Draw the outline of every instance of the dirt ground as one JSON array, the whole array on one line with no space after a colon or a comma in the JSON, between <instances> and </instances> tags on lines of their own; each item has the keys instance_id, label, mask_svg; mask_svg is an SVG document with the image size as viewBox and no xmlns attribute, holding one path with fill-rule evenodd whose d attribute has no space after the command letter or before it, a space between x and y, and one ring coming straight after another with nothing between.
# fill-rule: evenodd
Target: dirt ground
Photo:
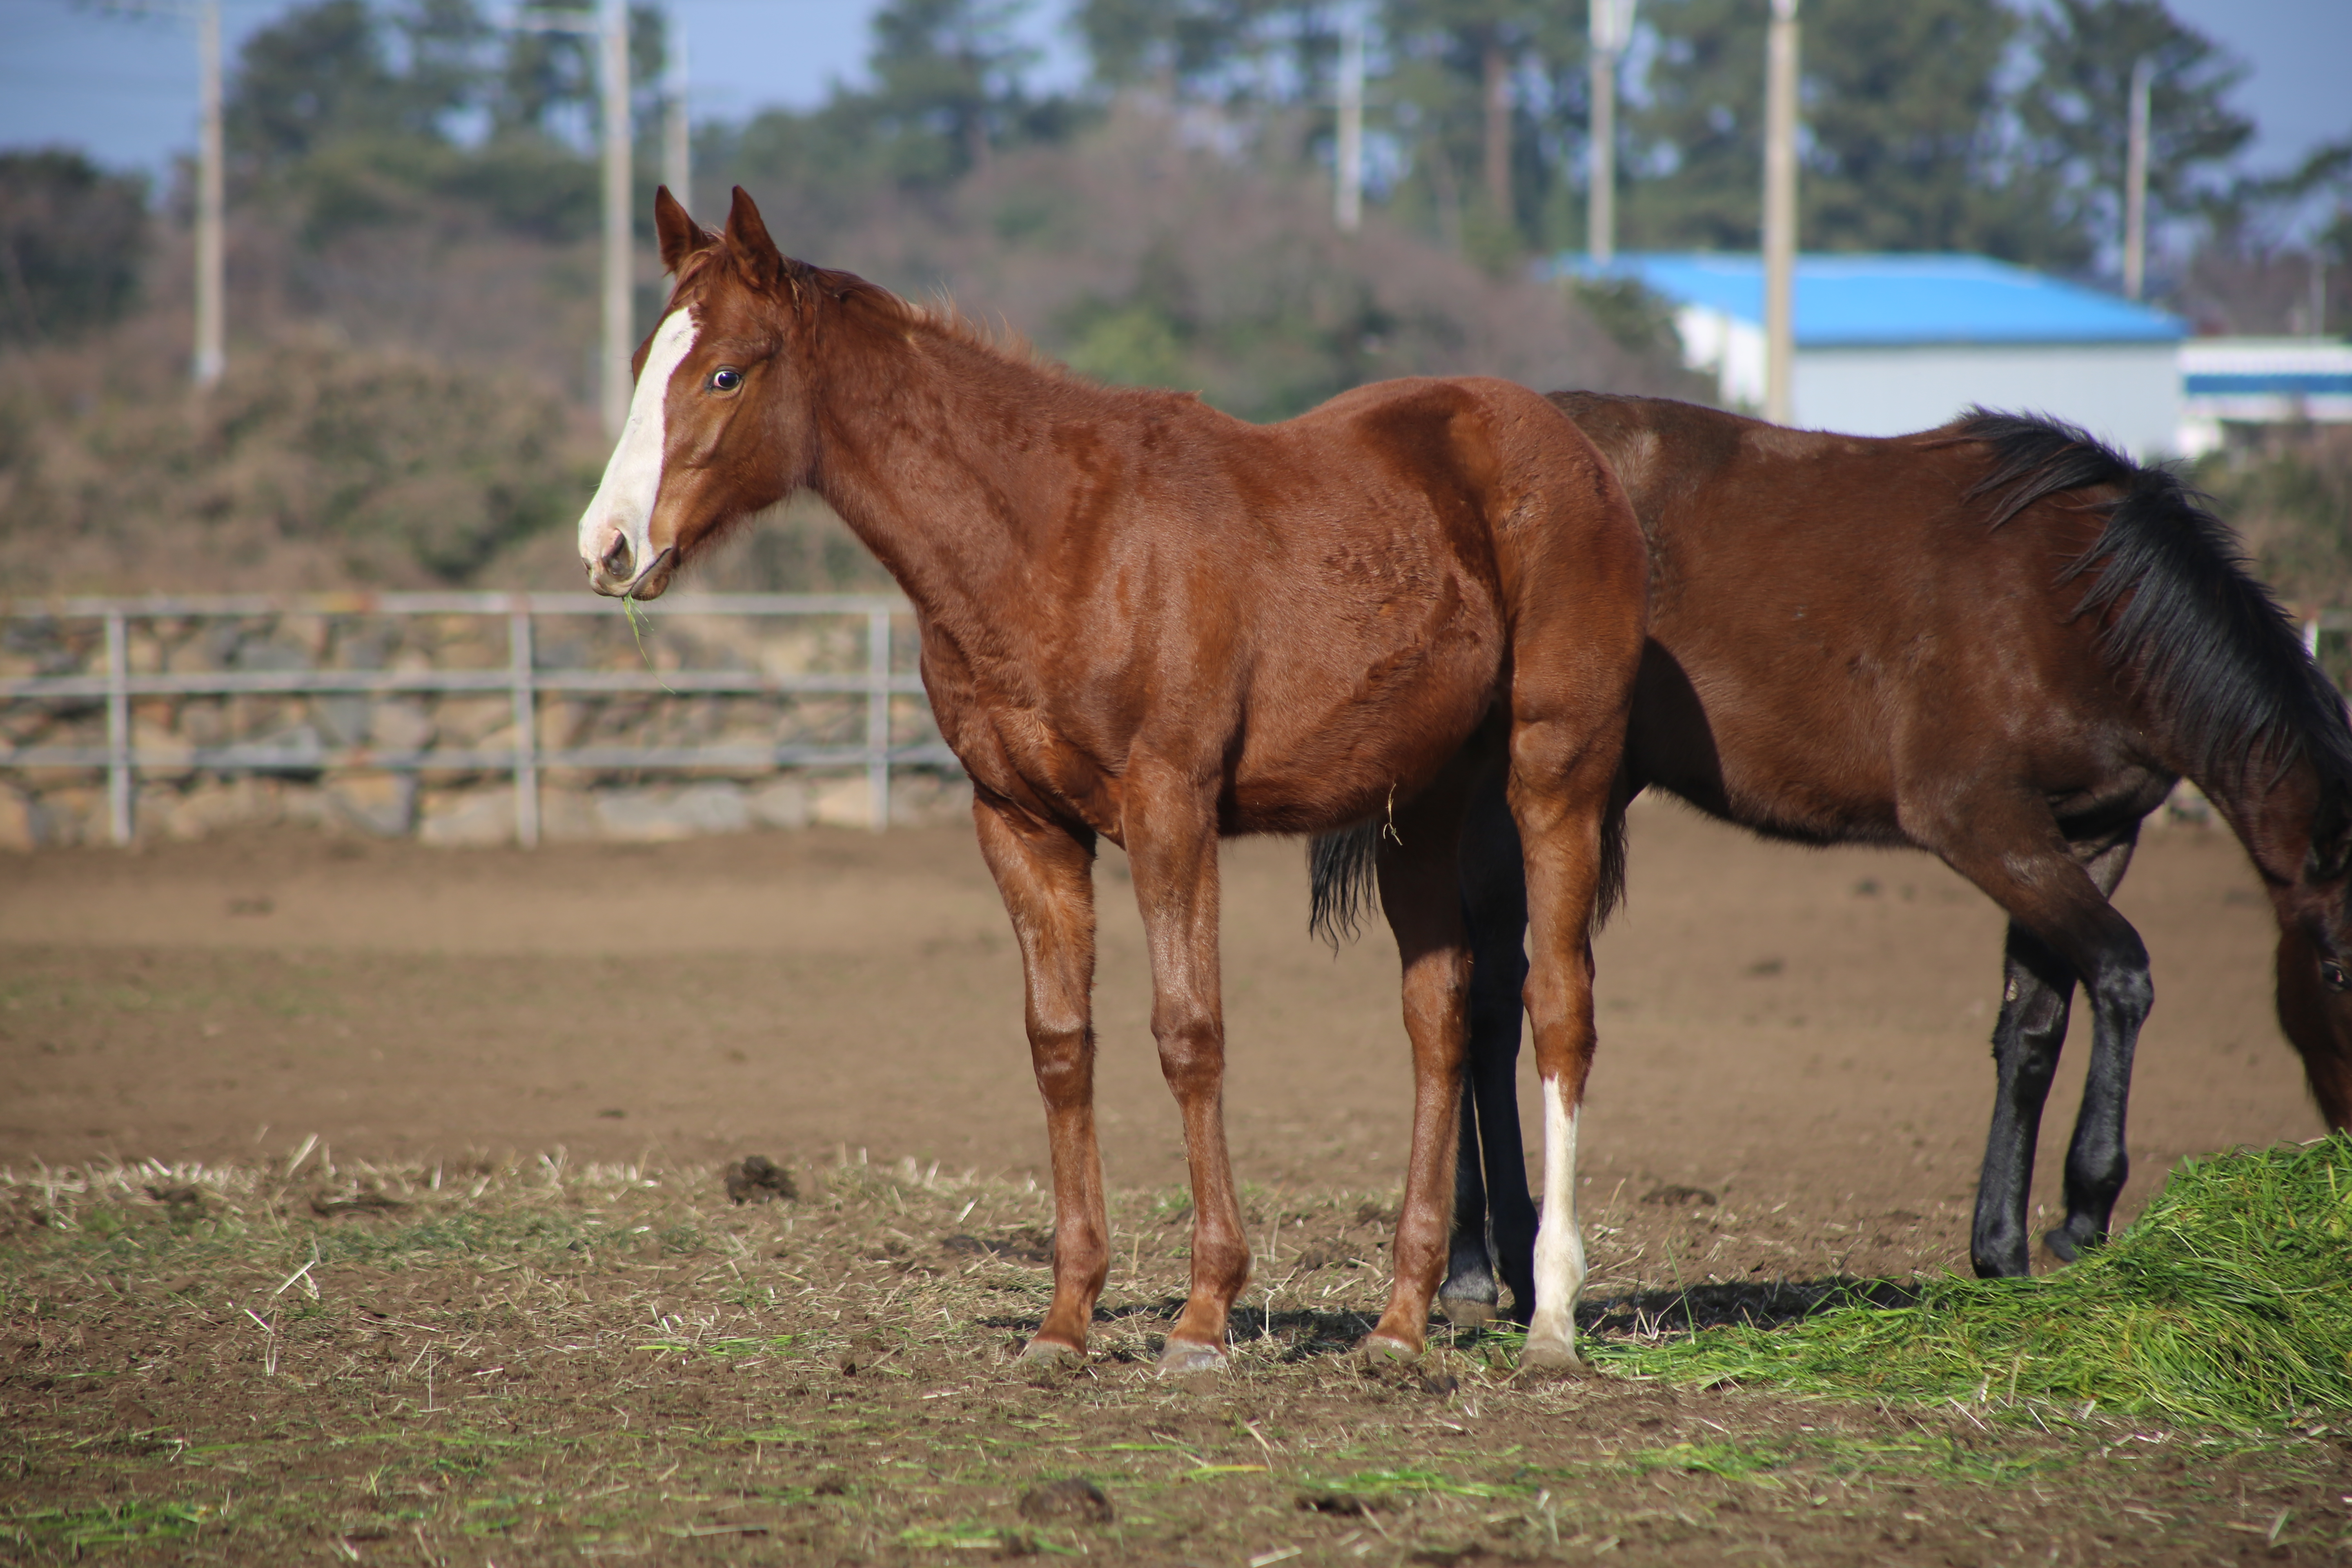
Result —
<instances>
[{"instance_id":1,"label":"dirt ground","mask_svg":"<svg viewBox=\"0 0 2352 1568\"><path fill-rule=\"evenodd\" d=\"M2013 1563L2338 1562L2352 1546L2352 1436L2327 1413L2252 1437L2000 1397L1909 1405L1593 1377L1546 1384L1514 1377L1508 1333L1439 1334L1420 1366L1376 1376L1348 1352L1382 1300L1408 1091L1391 953L1374 937L1334 955L1307 941L1299 847L1237 844L1224 857L1230 1119L1256 1261L1227 1373L1207 1384L1162 1383L1150 1364L1184 1286L1188 1212L1174 1117L1152 1060L1140 935L1117 857L1102 867L1102 1096L1116 1257L1087 1370L1035 1384L1011 1357L1048 1296L1042 1133L1021 1035L1017 959L968 834L776 835L641 849L455 852L277 835L137 853L67 852L0 864L0 1561L790 1563L961 1563L990 1556L1085 1555L1117 1563ZM1832 1279L1959 1267L1986 1105L2000 921L1977 895L1921 858L1766 847L1663 805L1635 811L1632 901L1601 948L1603 1045L1583 1137L1588 1332L1654 1337L1677 1312ZM2153 836L2120 899L2156 954L2158 1006L2140 1047L2128 1217L2184 1153L2316 1134L2296 1065L2268 1016L2269 914L2227 836L2173 826ZM721 1163L772 1155L794 1194L740 1207L719 1187ZM2076 1086L2062 1079L2042 1160L2050 1203Z\"/></svg>"},{"instance_id":2,"label":"dirt ground","mask_svg":"<svg viewBox=\"0 0 2352 1568\"><path fill-rule=\"evenodd\" d=\"M314 1133L340 1156L411 1161L567 1149L574 1158L704 1163L750 1152L812 1162L848 1152L1016 1177L1045 1173L1042 1117L1027 1069L1017 953L968 830L770 834L665 846L456 852L286 834L125 853L71 850L0 863L0 1167L105 1158L215 1161L282 1153ZM1696 1187L1740 1213L1778 1215L1778 1241L1752 1231L1700 1268L1729 1279L1760 1268L1882 1273L1959 1265L1992 1082L1987 1041L1998 994L2000 919L1982 896L1924 856L1769 846L1664 804L1634 810L1631 901L1600 945L1601 1046L1582 1139L1588 1221L1621 1224L1661 1187ZM1401 1180L1410 1083L1391 944L1377 931L1336 955L1307 939L1302 851L1295 842L1240 841L1223 860L1230 1122L1239 1176L1270 1189L1379 1190ZM2151 833L2118 899L2153 951L2158 1005L2141 1041L2130 1115L2135 1172L2120 1213L2128 1218L2183 1154L2317 1135L2321 1126L2269 1010L2270 915L2241 852L2226 833L2176 826ZM1123 861L1110 850L1100 866L1099 1082L1108 1179L1129 1188L1181 1184L1181 1142L1148 1034L1148 971ZM2053 1208L2084 1055L2078 1039L2054 1091L2038 1166L2037 1198ZM1604 1241L1596 1267L1628 1266Z\"/></svg>"}]
</instances>

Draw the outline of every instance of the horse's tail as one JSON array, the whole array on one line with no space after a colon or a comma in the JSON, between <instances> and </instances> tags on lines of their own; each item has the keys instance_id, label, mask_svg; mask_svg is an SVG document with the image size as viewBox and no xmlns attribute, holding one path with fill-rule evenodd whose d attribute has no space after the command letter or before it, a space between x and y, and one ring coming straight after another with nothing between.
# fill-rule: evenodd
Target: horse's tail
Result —
<instances>
[{"instance_id":1,"label":"horse's tail","mask_svg":"<svg viewBox=\"0 0 2352 1568\"><path fill-rule=\"evenodd\" d=\"M1590 925L1591 935L1597 937L1612 913L1622 904L1626 894L1627 847L1626 811L1631 801L1625 774L1622 768L1612 787L1601 825L1599 877Z\"/></svg>"},{"instance_id":2,"label":"horse's tail","mask_svg":"<svg viewBox=\"0 0 2352 1568\"><path fill-rule=\"evenodd\" d=\"M2317 668L2279 602L2250 572L2235 534L2179 475L2166 467L2138 465L2070 424L1975 408L1955 426L1955 437L1990 447L1991 465L1968 496L1990 503L1996 529L2048 497L2099 487L2116 493L2096 506L2106 517L2096 542L2060 571L2055 586L2095 574L2073 614L2106 617L2098 647L2110 670L2164 719L2179 747L2179 763L2200 781L2239 779L2253 767L2283 769L2305 757L2334 784L2352 786L2352 737L2342 700Z\"/></svg>"},{"instance_id":3,"label":"horse's tail","mask_svg":"<svg viewBox=\"0 0 2352 1568\"><path fill-rule=\"evenodd\" d=\"M1377 865L1381 822L1376 820L1310 838L1308 848L1311 891L1309 931L1337 950L1358 934L1361 922L1378 908Z\"/></svg>"},{"instance_id":4,"label":"horse's tail","mask_svg":"<svg viewBox=\"0 0 2352 1568\"><path fill-rule=\"evenodd\" d=\"M1361 922L1378 908L1377 865L1382 823L1374 821L1311 838L1308 848L1311 890L1309 932L1336 949L1357 935ZM1622 773L1612 792L1601 826L1599 879L1590 929L1596 936L1625 895L1627 858L1626 810L1629 801Z\"/></svg>"}]
</instances>

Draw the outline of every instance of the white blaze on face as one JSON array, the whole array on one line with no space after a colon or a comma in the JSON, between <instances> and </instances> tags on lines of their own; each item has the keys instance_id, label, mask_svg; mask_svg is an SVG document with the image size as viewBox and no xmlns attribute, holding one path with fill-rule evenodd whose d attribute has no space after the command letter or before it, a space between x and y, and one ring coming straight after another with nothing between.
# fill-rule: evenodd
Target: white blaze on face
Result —
<instances>
[{"instance_id":1,"label":"white blaze on face","mask_svg":"<svg viewBox=\"0 0 2352 1568\"><path fill-rule=\"evenodd\" d=\"M663 321L655 335L635 387L625 426L595 495L580 522L578 548L592 570L609 552L615 536L628 540L632 574L641 575L653 563L647 530L662 480L666 435L665 407L670 377L695 345L697 328L689 310L678 310Z\"/></svg>"}]
</instances>

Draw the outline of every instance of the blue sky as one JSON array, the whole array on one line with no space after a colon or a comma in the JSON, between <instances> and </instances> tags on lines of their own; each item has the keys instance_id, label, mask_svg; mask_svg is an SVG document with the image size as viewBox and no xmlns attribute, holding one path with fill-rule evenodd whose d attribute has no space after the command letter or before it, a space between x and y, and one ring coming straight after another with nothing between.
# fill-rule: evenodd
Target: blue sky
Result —
<instances>
[{"instance_id":1,"label":"blue sky","mask_svg":"<svg viewBox=\"0 0 2352 1568\"><path fill-rule=\"evenodd\" d=\"M163 171L174 153L193 147L195 108L193 31L181 20L128 16L82 0L0 0L0 147L64 142L83 147L105 163ZM868 19L880 0L668 0L686 27L698 114L739 118L772 104L807 106L821 100L832 80L862 78ZM2238 100L2262 129L2252 163L2265 171L2291 165L2314 144L2352 132L2352 90L2345 85L2345 62L2352 59L2352 0L2170 0L2175 14L2222 42L2253 68ZM1027 27L1047 56L1039 78L1048 83L1076 80L1083 59L1062 23L1063 0L1043 0L1033 6ZM231 58L237 39L288 10L292 0L224 0Z\"/></svg>"}]
</instances>

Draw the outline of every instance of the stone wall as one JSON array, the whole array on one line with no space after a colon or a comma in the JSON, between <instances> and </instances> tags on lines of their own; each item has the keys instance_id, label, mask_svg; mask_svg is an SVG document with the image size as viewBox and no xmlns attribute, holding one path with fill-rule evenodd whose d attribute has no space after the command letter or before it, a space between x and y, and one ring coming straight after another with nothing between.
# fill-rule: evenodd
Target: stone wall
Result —
<instances>
[{"instance_id":1,"label":"stone wall","mask_svg":"<svg viewBox=\"0 0 2352 1568\"><path fill-rule=\"evenodd\" d=\"M499 692L138 697L131 701L131 742L148 763L138 771L133 822L140 839L192 839L231 829L286 824L452 846L512 842L516 795L507 770L429 765L436 752L511 752L515 741L512 698ZM540 810L544 838L656 841L699 835L811 826L871 826L871 803L865 773L748 765L667 770L541 764ZM503 616L281 615L132 621L128 661L133 673L282 670L506 670L510 658ZM535 668L862 674L866 658L864 618L665 615L637 633L614 616L541 616L534 620ZM866 733L864 695L676 696L657 691L613 695L541 694L536 702L536 743L543 754L579 748L862 746ZM0 848L108 842L106 775L100 767L11 763L29 749L105 748L103 700L0 700ZM0 678L103 674L103 637L96 620L0 621ZM970 786L951 770L903 767L893 770L890 813L894 825L962 818ZM919 694L891 699L893 745L937 742L927 707ZM327 764L329 754L348 750L418 755L422 769ZM269 753L257 772L207 767L203 752L229 745ZM897 626L893 668L913 668L911 630Z\"/></svg>"}]
</instances>

